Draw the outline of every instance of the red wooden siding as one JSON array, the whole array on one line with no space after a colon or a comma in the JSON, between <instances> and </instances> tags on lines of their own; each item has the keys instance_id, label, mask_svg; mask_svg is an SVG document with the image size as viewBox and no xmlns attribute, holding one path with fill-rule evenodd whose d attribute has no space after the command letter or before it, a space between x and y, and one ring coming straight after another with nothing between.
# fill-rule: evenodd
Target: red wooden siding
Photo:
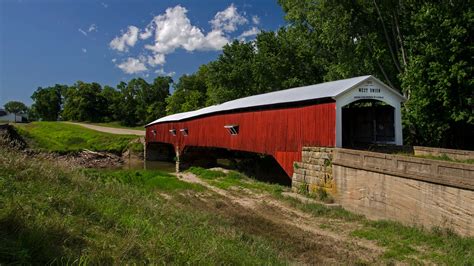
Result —
<instances>
[{"instance_id":1,"label":"red wooden siding","mask_svg":"<svg viewBox=\"0 0 474 266\"><path fill-rule=\"evenodd\" d=\"M272 155L291 178L293 171L293 161L301 161L301 151L303 146L325 146L330 147L335 146L335 119L336 115L335 102L298 107L290 107L278 109L212 115L180 122L166 122L152 125L147 127L146 142L159 142L172 144L181 151L187 146L214 147ZM239 125L239 135L231 136L223 126L232 124ZM188 128L188 136L184 136L179 130L184 128ZM176 136L172 136L168 130L176 128ZM156 136L151 132L156 129Z\"/></svg>"}]
</instances>

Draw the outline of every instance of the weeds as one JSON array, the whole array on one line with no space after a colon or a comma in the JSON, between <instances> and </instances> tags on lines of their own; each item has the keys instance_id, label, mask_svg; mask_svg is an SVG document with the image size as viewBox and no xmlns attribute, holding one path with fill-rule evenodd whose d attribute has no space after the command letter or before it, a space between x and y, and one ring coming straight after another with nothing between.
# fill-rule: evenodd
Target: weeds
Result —
<instances>
[{"instance_id":1,"label":"weeds","mask_svg":"<svg viewBox=\"0 0 474 266\"><path fill-rule=\"evenodd\" d=\"M220 217L210 213L196 210L192 205L164 199L157 191L169 193L174 197L182 197L183 190L200 191L202 187L182 183L174 177L157 172L139 171L82 171L72 170L31 158L24 158L22 154L0 148L0 264L49 264L53 263L126 264L281 264L279 253L268 241L259 237L241 238L241 232Z\"/></svg>"}]
</instances>

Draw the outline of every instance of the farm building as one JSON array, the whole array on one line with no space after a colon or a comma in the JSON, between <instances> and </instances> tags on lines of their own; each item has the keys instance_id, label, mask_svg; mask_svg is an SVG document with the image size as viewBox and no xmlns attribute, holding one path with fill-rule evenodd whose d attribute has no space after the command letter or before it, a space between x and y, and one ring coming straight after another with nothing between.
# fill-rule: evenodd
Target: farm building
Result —
<instances>
[{"instance_id":1,"label":"farm building","mask_svg":"<svg viewBox=\"0 0 474 266\"><path fill-rule=\"evenodd\" d=\"M402 145L401 104L405 99L401 94L372 76L368 75L279 91L247 97L204 108L194 111L175 114L164 117L152 122L146 126L146 150L148 159L159 158L164 146L178 155L185 153L189 147L210 148L217 148L271 155L290 177L293 172L293 162L301 160L302 146L329 147L356 147L376 143Z\"/></svg>"}]
</instances>

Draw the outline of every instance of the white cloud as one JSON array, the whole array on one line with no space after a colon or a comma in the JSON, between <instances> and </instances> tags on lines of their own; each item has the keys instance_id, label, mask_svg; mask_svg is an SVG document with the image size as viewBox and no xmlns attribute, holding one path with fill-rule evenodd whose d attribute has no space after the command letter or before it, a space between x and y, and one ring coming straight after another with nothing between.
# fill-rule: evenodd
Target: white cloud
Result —
<instances>
[{"instance_id":1,"label":"white cloud","mask_svg":"<svg viewBox=\"0 0 474 266\"><path fill-rule=\"evenodd\" d=\"M162 65L166 62L164 54L155 54L152 56L148 56L147 58L147 62L149 65L153 67L158 65Z\"/></svg>"},{"instance_id":2,"label":"white cloud","mask_svg":"<svg viewBox=\"0 0 474 266\"><path fill-rule=\"evenodd\" d=\"M116 57L115 59L114 57L111 61L114 63L117 61Z\"/></svg>"},{"instance_id":3,"label":"white cloud","mask_svg":"<svg viewBox=\"0 0 474 266\"><path fill-rule=\"evenodd\" d=\"M111 48L120 52L127 52L129 47L133 47L140 40L152 39L142 46L149 51L136 58L129 58L117 66L128 74L146 71L148 67L153 68L157 66L163 66L166 61L166 55L172 53L177 49L183 49L190 52L198 51L221 50L223 46L230 42L230 37L226 34L236 31L240 25L248 23L248 20L238 12L235 6L232 4L224 10L216 13L213 20L209 21L213 29L206 33L198 27L192 24L187 15L188 10L184 7L178 5L174 7L167 8L164 13L154 17L150 23L145 27L141 29L134 26L129 26L126 32L121 35L114 38L109 44ZM156 73L170 75L161 68Z\"/></svg>"},{"instance_id":4,"label":"white cloud","mask_svg":"<svg viewBox=\"0 0 474 266\"><path fill-rule=\"evenodd\" d=\"M78 31L85 36L88 36L88 33L93 32L97 32L98 30L98 28L96 24L91 24L88 28L87 30L83 30L82 28L79 28Z\"/></svg>"},{"instance_id":5,"label":"white cloud","mask_svg":"<svg viewBox=\"0 0 474 266\"><path fill-rule=\"evenodd\" d=\"M127 32L125 32L122 36L118 37L118 36L113 39L109 44L111 48L121 52L129 50L127 46L132 47L135 45L138 39L138 34L139 30L137 27L133 26L129 26Z\"/></svg>"},{"instance_id":6,"label":"white cloud","mask_svg":"<svg viewBox=\"0 0 474 266\"><path fill-rule=\"evenodd\" d=\"M130 57L126 59L127 60L116 66L119 68L123 71L128 74L133 74L143 72L148 70L147 68L142 60Z\"/></svg>"},{"instance_id":7,"label":"white cloud","mask_svg":"<svg viewBox=\"0 0 474 266\"><path fill-rule=\"evenodd\" d=\"M168 8L164 14L155 17L152 22L145 31L145 33L154 30L155 34L154 43L153 45L145 45L145 48L160 54L168 54L173 52L178 48L182 48L188 51L203 50L218 50L229 41L223 34L221 30L216 29L210 32L206 35L197 27L192 24L186 15L187 9L178 5L178 6L172 8ZM145 34L141 37L148 37L148 34Z\"/></svg>"},{"instance_id":8,"label":"white cloud","mask_svg":"<svg viewBox=\"0 0 474 266\"><path fill-rule=\"evenodd\" d=\"M252 27L252 28L248 30L243 32L238 38L241 39L245 39L247 37L254 36L260 33L261 32L260 29L256 28L257 27Z\"/></svg>"},{"instance_id":9,"label":"white cloud","mask_svg":"<svg viewBox=\"0 0 474 266\"><path fill-rule=\"evenodd\" d=\"M151 23L141 32L140 33L140 39L145 40L149 38L153 35L154 26L153 25L153 20L152 23Z\"/></svg>"},{"instance_id":10,"label":"white cloud","mask_svg":"<svg viewBox=\"0 0 474 266\"><path fill-rule=\"evenodd\" d=\"M162 68L158 69L154 72L157 74L161 76L169 76L171 77L175 75L177 73L173 71L169 72L167 72Z\"/></svg>"},{"instance_id":11,"label":"white cloud","mask_svg":"<svg viewBox=\"0 0 474 266\"><path fill-rule=\"evenodd\" d=\"M97 32L98 30L98 28L96 24L91 24L88 29L88 32Z\"/></svg>"},{"instance_id":12,"label":"white cloud","mask_svg":"<svg viewBox=\"0 0 474 266\"><path fill-rule=\"evenodd\" d=\"M80 28L77 30L85 36L87 36L87 32L83 30Z\"/></svg>"},{"instance_id":13,"label":"white cloud","mask_svg":"<svg viewBox=\"0 0 474 266\"><path fill-rule=\"evenodd\" d=\"M252 16L252 20L253 24L258 25L260 24L260 19L257 15L253 15L255 16Z\"/></svg>"},{"instance_id":14,"label":"white cloud","mask_svg":"<svg viewBox=\"0 0 474 266\"><path fill-rule=\"evenodd\" d=\"M85 53L87 53L87 49L86 48L82 48L82 52Z\"/></svg>"},{"instance_id":15,"label":"white cloud","mask_svg":"<svg viewBox=\"0 0 474 266\"><path fill-rule=\"evenodd\" d=\"M101 4L104 8L108 8L108 4L107 4L103 2L101 2Z\"/></svg>"},{"instance_id":16,"label":"white cloud","mask_svg":"<svg viewBox=\"0 0 474 266\"><path fill-rule=\"evenodd\" d=\"M225 32L232 32L236 31L238 26L241 25L248 23L248 20L244 17L238 13L237 8L233 5L235 4L231 4L229 7L222 11L218 12L210 22L214 30L221 30Z\"/></svg>"}]
</instances>

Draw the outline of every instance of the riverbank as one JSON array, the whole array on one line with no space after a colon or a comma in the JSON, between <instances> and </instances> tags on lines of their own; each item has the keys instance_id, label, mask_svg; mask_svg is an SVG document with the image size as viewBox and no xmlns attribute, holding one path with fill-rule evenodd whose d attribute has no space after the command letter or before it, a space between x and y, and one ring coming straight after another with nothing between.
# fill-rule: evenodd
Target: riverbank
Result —
<instances>
[{"instance_id":1,"label":"riverbank","mask_svg":"<svg viewBox=\"0 0 474 266\"><path fill-rule=\"evenodd\" d=\"M58 160L73 165L91 168L120 168L130 160L143 160L143 139L133 135L118 135L101 132L85 128L79 125L59 122L35 122L27 124L14 124L14 126L5 126L3 133L11 144L16 143L21 143L21 145L15 145L16 148L36 157L52 160Z\"/></svg>"}]
</instances>

